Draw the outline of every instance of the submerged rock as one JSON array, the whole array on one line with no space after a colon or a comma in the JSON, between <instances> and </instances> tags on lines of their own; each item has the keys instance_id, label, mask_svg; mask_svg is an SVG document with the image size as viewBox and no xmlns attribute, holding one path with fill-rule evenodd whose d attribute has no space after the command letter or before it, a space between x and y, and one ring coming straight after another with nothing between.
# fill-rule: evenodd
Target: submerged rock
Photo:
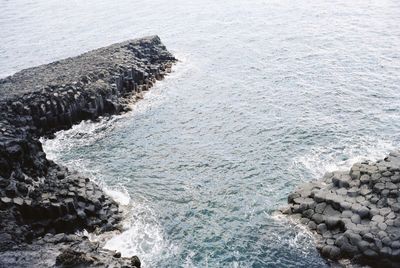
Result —
<instances>
[{"instance_id":1,"label":"submerged rock","mask_svg":"<svg viewBox=\"0 0 400 268\"><path fill-rule=\"evenodd\" d=\"M288 196L289 207L285 208L285 214L308 219L306 224L315 234L317 238L317 247L320 251L322 256L332 260L349 259L355 262L375 267L400 267L400 197L399 193L400 183L400 152L393 152L382 161L357 163L347 172L339 172L327 173L321 180L300 186L296 191Z\"/></svg>"}]
</instances>

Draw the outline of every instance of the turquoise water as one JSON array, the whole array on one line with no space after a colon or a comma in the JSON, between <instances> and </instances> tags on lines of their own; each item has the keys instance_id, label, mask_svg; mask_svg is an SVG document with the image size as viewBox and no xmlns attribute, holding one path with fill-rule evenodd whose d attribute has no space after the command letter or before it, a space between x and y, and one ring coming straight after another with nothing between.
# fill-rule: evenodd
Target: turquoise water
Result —
<instances>
[{"instance_id":1,"label":"turquoise water","mask_svg":"<svg viewBox=\"0 0 400 268\"><path fill-rule=\"evenodd\" d=\"M376 159L399 146L400 114L400 27L400 2L396 1L204 1L77 1L0 1L0 75L4 76L26 67L48 62L126 39L157 33L180 61L167 79L159 83L127 114L95 123L85 122L68 131L58 133L57 139L44 141L44 147L49 157L90 176L101 184L120 202L126 211L125 232L109 240L105 247L121 251L124 256L139 255L147 267L322 267L326 265L316 251L310 233L295 224L271 214L285 203L287 194L302 182L319 178L325 171L346 167L363 158Z\"/></svg>"}]
</instances>

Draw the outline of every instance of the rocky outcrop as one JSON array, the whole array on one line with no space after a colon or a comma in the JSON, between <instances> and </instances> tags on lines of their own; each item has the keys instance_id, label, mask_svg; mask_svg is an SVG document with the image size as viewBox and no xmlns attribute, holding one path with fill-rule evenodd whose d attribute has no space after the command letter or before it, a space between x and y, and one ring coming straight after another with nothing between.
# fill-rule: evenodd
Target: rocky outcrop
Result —
<instances>
[{"instance_id":1,"label":"rocky outcrop","mask_svg":"<svg viewBox=\"0 0 400 268\"><path fill-rule=\"evenodd\" d=\"M135 256L131 258L121 258L121 254L117 252L113 252L101 249L103 245L99 242L90 241L87 237L83 237L72 234L59 233L55 235L47 234L43 237L37 239L31 243L6 251L0 251L0 267L38 267L42 268L59 267L118 267L130 268L134 267L139 268L141 265L139 258Z\"/></svg>"},{"instance_id":2,"label":"rocky outcrop","mask_svg":"<svg viewBox=\"0 0 400 268\"><path fill-rule=\"evenodd\" d=\"M280 210L285 214L289 214L298 219L316 234L317 240L317 246L323 256L332 260L349 259L357 263L365 264L375 267L400 267L400 196L399 192L400 182L400 152L393 152L383 160L375 162L364 162L353 165L350 171L327 173L322 180L308 183L301 186L288 197L289 206Z\"/></svg>"},{"instance_id":3,"label":"rocky outcrop","mask_svg":"<svg viewBox=\"0 0 400 268\"><path fill-rule=\"evenodd\" d=\"M121 215L117 204L102 192L98 186L89 180L47 159L39 140L43 136L52 136L57 130L66 129L83 120L90 119L94 120L100 116L115 114L128 110L128 103L141 98L143 93L170 71L171 66L175 59L166 49L157 36L128 41L92 51L79 56L24 70L14 75L0 80L0 251L9 250L48 234L72 233L83 229L100 232L117 228Z\"/></svg>"}]
</instances>

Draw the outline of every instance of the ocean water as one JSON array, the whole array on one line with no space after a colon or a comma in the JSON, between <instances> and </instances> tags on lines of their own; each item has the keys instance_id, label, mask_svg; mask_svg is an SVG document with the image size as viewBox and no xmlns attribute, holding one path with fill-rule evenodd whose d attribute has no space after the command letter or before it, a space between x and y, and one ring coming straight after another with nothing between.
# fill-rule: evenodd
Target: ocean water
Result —
<instances>
[{"instance_id":1,"label":"ocean water","mask_svg":"<svg viewBox=\"0 0 400 268\"><path fill-rule=\"evenodd\" d=\"M171 75L157 85L127 114L102 119L99 123L84 122L67 131L59 132L54 140L44 140L44 147L49 158L84 173L96 181L121 204L126 214L124 224L126 231L107 240L106 248L117 250L124 256L138 255L146 267L323 267L327 265L315 249L314 241L307 230L285 218L273 216L273 211L285 204L287 195L300 183L320 178L326 171L346 168L363 159L378 159L399 146L400 110L400 2L395 0L312 0L194 1L62 0L56 1L0 0L0 76L5 76L21 69L63 58L126 39L157 34L180 61Z\"/></svg>"}]
</instances>

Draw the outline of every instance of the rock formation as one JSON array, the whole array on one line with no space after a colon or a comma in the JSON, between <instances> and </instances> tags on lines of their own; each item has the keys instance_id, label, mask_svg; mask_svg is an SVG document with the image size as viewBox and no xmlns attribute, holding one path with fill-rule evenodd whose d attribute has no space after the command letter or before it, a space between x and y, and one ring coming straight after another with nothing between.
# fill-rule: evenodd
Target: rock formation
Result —
<instances>
[{"instance_id":1,"label":"rock formation","mask_svg":"<svg viewBox=\"0 0 400 268\"><path fill-rule=\"evenodd\" d=\"M369 265L373 267L400 267L400 197L399 193L400 181L400 152L393 152L383 160L375 162L367 161L353 165L350 171L327 173L322 180L308 183L301 186L288 197L289 207L282 209L282 213L291 215L299 219L301 223L307 225L309 229L313 230L317 237L317 246L323 256L332 260L349 259L354 262Z\"/></svg>"},{"instance_id":2,"label":"rock formation","mask_svg":"<svg viewBox=\"0 0 400 268\"><path fill-rule=\"evenodd\" d=\"M47 159L39 140L43 136L51 137L57 130L66 129L83 120L90 119L94 120L100 116L120 113L127 110L127 103L140 99L143 93L170 71L171 66L175 59L166 49L157 36L128 41L92 51L79 56L24 70L0 80L0 251L16 250L25 246L29 248L45 236L61 234L63 238L62 243L68 245L68 235L83 229L100 232L112 230L118 227L121 216L117 203L107 196L103 192L96 184L74 172ZM57 264L62 265L72 261L73 256L82 261L86 261L85 266L96 263L89 253L80 247L65 252L57 258ZM73 241L76 245L78 238L74 237ZM106 256L103 261L111 263ZM135 265L141 262L134 261Z\"/></svg>"}]
</instances>

